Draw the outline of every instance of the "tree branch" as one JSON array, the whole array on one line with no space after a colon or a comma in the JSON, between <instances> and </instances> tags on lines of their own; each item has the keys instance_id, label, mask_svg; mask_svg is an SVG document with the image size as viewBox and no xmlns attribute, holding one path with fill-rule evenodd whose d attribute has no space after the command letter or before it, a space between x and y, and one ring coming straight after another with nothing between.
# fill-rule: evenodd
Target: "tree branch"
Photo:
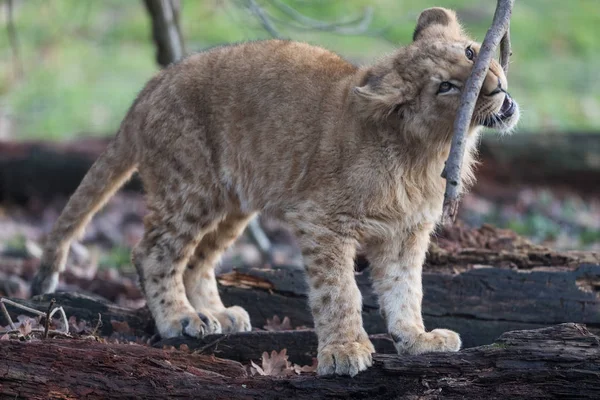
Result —
<instances>
[{"instance_id":1,"label":"tree branch","mask_svg":"<svg viewBox=\"0 0 600 400\"><path fill-rule=\"evenodd\" d=\"M282 36L274 25L269 17L266 13L264 9L257 4L255 0L246 0L247 6L251 13L255 15L259 20L264 28L272 37L277 38L281 38Z\"/></svg>"},{"instance_id":2,"label":"tree branch","mask_svg":"<svg viewBox=\"0 0 600 400\"><path fill-rule=\"evenodd\" d=\"M348 18L333 22L328 22L314 19L302 14L293 8L279 0L270 0L270 3L298 24L294 24L284 21L279 21L287 24L296 29L313 30L317 30L333 32L338 34L353 35L368 33L369 27L372 21L373 15L373 11L372 7L367 7L361 16Z\"/></svg>"},{"instance_id":3,"label":"tree branch","mask_svg":"<svg viewBox=\"0 0 600 400\"><path fill-rule=\"evenodd\" d=\"M465 86L465 90L462 95L460 106L454 126L454 134L448 159L442 175L447 180L444 200L442 221L447 224L455 220L457 214L461 189L461 172L465 149L465 135L471 124L473 111L492 58L502 39L501 62L503 67L507 72L510 47L508 31L514 0L498 0L492 24L486 35L472 71Z\"/></svg>"},{"instance_id":4,"label":"tree branch","mask_svg":"<svg viewBox=\"0 0 600 400\"><path fill-rule=\"evenodd\" d=\"M157 49L157 63L163 67L179 60L183 57L185 51L182 37L179 26L179 9L180 5L178 0L143 0L151 17L152 21L153 40L155 41Z\"/></svg>"},{"instance_id":5,"label":"tree branch","mask_svg":"<svg viewBox=\"0 0 600 400\"><path fill-rule=\"evenodd\" d=\"M15 75L18 79L23 76L23 64L21 60L18 39L13 17L14 5L13 0L6 0L7 14L7 33L13 57L13 63L15 71Z\"/></svg>"},{"instance_id":6,"label":"tree branch","mask_svg":"<svg viewBox=\"0 0 600 400\"><path fill-rule=\"evenodd\" d=\"M241 0L240 3L250 11L254 16L258 18L263 27L272 37L277 38L284 37L276 27L275 23L287 26L293 29L300 30L317 30L330 32L341 35L362 35L379 36L380 32L372 32L369 30L373 17L373 8L367 7L361 16L341 19L337 21L331 22L323 21L309 17L299 12L292 7L279 0L269 0L268 4L275 8L282 14L286 16L290 20L285 20L274 16L263 7L258 4L256 0Z\"/></svg>"}]
</instances>

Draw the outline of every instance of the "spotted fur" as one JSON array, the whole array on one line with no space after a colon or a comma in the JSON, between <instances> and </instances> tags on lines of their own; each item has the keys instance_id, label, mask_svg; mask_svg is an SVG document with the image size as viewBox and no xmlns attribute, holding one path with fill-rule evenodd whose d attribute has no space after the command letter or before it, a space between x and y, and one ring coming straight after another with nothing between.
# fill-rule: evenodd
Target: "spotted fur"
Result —
<instances>
[{"instance_id":1,"label":"spotted fur","mask_svg":"<svg viewBox=\"0 0 600 400\"><path fill-rule=\"evenodd\" d=\"M457 351L461 343L457 333L441 329L426 332L421 315L421 270L431 233L440 219L445 181L440 176L449 151L453 123L463 87L474 62L464 54L468 46L476 53L480 46L465 36L452 11L436 8L425 10L419 18L412 43L387 56L371 66L358 68L325 49L289 41L273 40L224 47L193 55L161 72L148 83L128 112L114 141L92 167L60 216L46 243L41 269L33 285L33 293L52 292L64 266L69 244L113 192L137 169L145 187L149 212L145 220L145 235L132 254L151 313L162 337L250 330L250 319L242 307L225 307L219 297L213 268L223 251L234 241L257 211L287 221L296 233L305 260L310 304L318 337L319 374L355 374L371 365L372 346L361 322L362 299L354 278L353 261L358 244L364 245L370 261L373 285L389 330L399 352ZM494 119L501 130L510 130L518 121L518 110L504 119L498 114L508 99L506 78L497 62L492 63L476 106L463 167L463 184L471 184L475 144L480 123ZM440 93L440 82L452 81L454 90Z\"/></svg>"}]
</instances>

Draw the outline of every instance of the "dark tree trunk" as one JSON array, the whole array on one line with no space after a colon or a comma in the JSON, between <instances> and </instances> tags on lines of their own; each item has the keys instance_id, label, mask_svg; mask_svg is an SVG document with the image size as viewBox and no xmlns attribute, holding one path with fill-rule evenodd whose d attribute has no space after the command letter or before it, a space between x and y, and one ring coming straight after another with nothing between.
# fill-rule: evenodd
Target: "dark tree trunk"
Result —
<instances>
[{"instance_id":1,"label":"dark tree trunk","mask_svg":"<svg viewBox=\"0 0 600 400\"><path fill-rule=\"evenodd\" d=\"M532 134L528 135L517 135L501 140L494 136L485 136L482 141L480 154L481 162L477 172L478 183L473 190L485 193L506 191L507 185L526 184L546 184L552 186L565 186L580 192L598 194L600 187L597 183L600 179L600 167L596 156L600 151L600 135L588 134ZM68 196L72 194L93 162L105 148L109 139L81 139L64 144L45 142L8 142L0 143L0 202L8 200L24 205L33 197L50 199L58 195ZM141 186L134 179L135 184L127 188L140 190Z\"/></svg>"}]
</instances>

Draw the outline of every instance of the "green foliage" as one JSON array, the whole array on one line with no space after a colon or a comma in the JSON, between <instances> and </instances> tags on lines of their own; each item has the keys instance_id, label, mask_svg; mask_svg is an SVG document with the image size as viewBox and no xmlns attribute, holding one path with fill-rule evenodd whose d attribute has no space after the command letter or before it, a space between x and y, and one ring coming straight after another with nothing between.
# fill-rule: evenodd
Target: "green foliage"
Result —
<instances>
[{"instance_id":1,"label":"green foliage","mask_svg":"<svg viewBox=\"0 0 600 400\"><path fill-rule=\"evenodd\" d=\"M14 236L10 239L5 242L4 244L4 248L8 250L20 252L22 252L26 251L26 243L27 239L25 235L20 234Z\"/></svg>"},{"instance_id":2,"label":"green foliage","mask_svg":"<svg viewBox=\"0 0 600 400\"><path fill-rule=\"evenodd\" d=\"M157 71L148 17L141 0L24 0L15 3L15 21L24 68L24 77L16 79L7 34L0 35L0 112L9 115L18 137L63 138L80 134L109 134L114 132L132 100L149 78ZM524 111L522 129L538 131L580 129L598 129L600 125L600 80L595 78L600 66L600 41L596 32L600 22L597 0L528 0L516 2L512 23L514 55L510 72L511 92L522 104ZM456 9L473 36L482 40L490 23L495 3L469 0L440 0L430 3L419 0L348 0L344 1L282 0L302 13L315 19L332 21L359 15L367 5L374 8L373 31L381 32L380 36L342 36L331 33L290 29L279 23L278 27L285 36L330 48L357 62L366 62L410 41L416 17L424 7L439 5ZM188 51L199 51L218 44L269 37L258 21L233 0L182 0L182 28ZM280 20L288 18L271 6L265 6L268 12Z\"/></svg>"},{"instance_id":3,"label":"green foliage","mask_svg":"<svg viewBox=\"0 0 600 400\"><path fill-rule=\"evenodd\" d=\"M131 249L126 247L119 246L111 248L109 252L102 252L102 256L99 262L99 268L115 268L121 271L130 270L134 270L131 264L130 257Z\"/></svg>"}]
</instances>

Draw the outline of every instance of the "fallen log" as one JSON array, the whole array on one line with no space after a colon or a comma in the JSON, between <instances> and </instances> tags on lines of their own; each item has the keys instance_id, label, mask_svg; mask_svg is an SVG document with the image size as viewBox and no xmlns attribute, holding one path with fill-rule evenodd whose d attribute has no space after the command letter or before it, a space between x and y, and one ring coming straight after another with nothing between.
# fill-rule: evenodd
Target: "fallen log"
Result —
<instances>
[{"instance_id":1,"label":"fallen log","mask_svg":"<svg viewBox=\"0 0 600 400\"><path fill-rule=\"evenodd\" d=\"M595 253L557 252L533 244L510 231L484 226L478 229L472 229L459 225L442 231L431 246L423 276L424 291L423 310L427 329L448 328L460 333L466 348L490 343L503 332L520 329L533 329L569 321L585 324L594 331L600 330L600 257ZM306 301L307 290L303 270L290 267L260 268L241 268L219 275L220 293L226 305L242 305L249 312L253 325L261 329L268 319L276 315L289 317L294 326L312 327L312 320ZM14 300L41 311L45 311L51 298L56 298L57 304L63 306L68 315L95 327L99 317L104 322L101 328L102 335L109 336L114 332L111 321L126 322L135 337L150 337L154 335L154 325L147 309L136 310L118 306L97 296L73 293L57 293L28 300ZM377 300L370 287L368 263L355 276L363 297L363 319L366 330L371 334L386 333L386 328L379 313ZM113 280L103 280L100 286L92 281L87 285L79 283L79 287L94 289L103 288L102 293L123 292L120 280L113 283L119 290L106 290ZM0 325L8 324L0 314Z\"/></svg>"},{"instance_id":2,"label":"fallen log","mask_svg":"<svg viewBox=\"0 0 600 400\"><path fill-rule=\"evenodd\" d=\"M483 177L487 180L512 186L525 183L565 187L586 194L598 195L600 187L598 183L600 174L600 164L597 156L600 152L600 137L592 132L572 132L568 133L522 134L515 135L499 140L491 136L484 136L480 148L480 156L483 161L477 172L478 177ZM475 184L475 191L479 190Z\"/></svg>"},{"instance_id":3,"label":"fallen log","mask_svg":"<svg viewBox=\"0 0 600 400\"><path fill-rule=\"evenodd\" d=\"M427 329L448 328L460 332L465 348L488 344L505 331L518 329L533 329L570 321L587 324L594 332L600 331L600 264L584 264L572 266L547 266L522 269L497 266L465 265L455 264L449 268L428 267L423 274L424 291L423 314ZM226 305L241 305L249 312L253 325L260 328L275 315L289 317L294 326L312 327L312 319L306 301L306 288L302 270L290 268L255 269L243 268L219 276L220 292ZM135 310L115 305L100 298L74 293L56 293L27 300L17 299L12 300L44 312L51 298L56 298L57 304L64 307L68 316L95 326L99 318L103 321L101 334L110 336L114 331L111 321L126 322L136 337L151 337L155 332L151 317L146 308ZM385 333L386 329L378 309L377 300L371 289L367 270L356 275L357 283L363 295L363 323L370 334ZM0 315L0 325L6 325L4 318Z\"/></svg>"},{"instance_id":4,"label":"fallen log","mask_svg":"<svg viewBox=\"0 0 600 400\"><path fill-rule=\"evenodd\" d=\"M107 146L109 139L101 138L91 138L63 143L59 143L44 141L18 142L0 142L0 202L7 202L20 205L26 205L32 200L48 201L58 197L68 197L73 193L93 163ZM141 184L135 179L126 185L126 189L141 190Z\"/></svg>"},{"instance_id":5,"label":"fallen log","mask_svg":"<svg viewBox=\"0 0 600 400\"><path fill-rule=\"evenodd\" d=\"M274 332L262 331L257 331L241 334L222 335L222 334L209 335L201 339L195 339L184 337L161 340L152 345L157 348L172 347L179 348L183 345L189 349L204 354L214 355L218 357L246 363L252 360L260 359L264 351L281 351L285 348L290 361L300 365L311 365L313 358L317 358L317 336L313 330L297 330L295 331L278 331ZM369 335L377 353L382 354L397 354L392 341L388 334Z\"/></svg>"},{"instance_id":6,"label":"fallen log","mask_svg":"<svg viewBox=\"0 0 600 400\"><path fill-rule=\"evenodd\" d=\"M164 350L138 345L110 344L87 340L59 339L25 342L15 340L3 341L0 347L0 398L58 399L73 398L100 399L187 397L213 399L283 399L358 398L381 399L400 398L498 399L578 397L591 399L600 397L600 339L592 334L582 325L564 324L543 329L507 332L491 345L464 350L458 353L442 353L417 356L375 355L373 367L355 377L316 377L310 373L297 376L249 376L246 368L237 362L176 350Z\"/></svg>"},{"instance_id":7,"label":"fallen log","mask_svg":"<svg viewBox=\"0 0 600 400\"><path fill-rule=\"evenodd\" d=\"M520 184L543 184L553 186L563 186L582 193L598 194L598 187L597 183L600 179L600 165L596 158L600 148L600 136L586 133L542 134L531 133L507 137L501 140L494 136L483 136L480 148L480 157L481 163L477 173L479 183L472 189L476 192L485 191L487 181L509 186ZM0 142L0 202L8 201L18 204L27 204L30 199L50 200L58 196L68 197L72 194L91 165L106 147L110 138L87 138L64 143L41 141L19 142ZM139 181L135 179L125 189L142 190Z\"/></svg>"}]
</instances>

